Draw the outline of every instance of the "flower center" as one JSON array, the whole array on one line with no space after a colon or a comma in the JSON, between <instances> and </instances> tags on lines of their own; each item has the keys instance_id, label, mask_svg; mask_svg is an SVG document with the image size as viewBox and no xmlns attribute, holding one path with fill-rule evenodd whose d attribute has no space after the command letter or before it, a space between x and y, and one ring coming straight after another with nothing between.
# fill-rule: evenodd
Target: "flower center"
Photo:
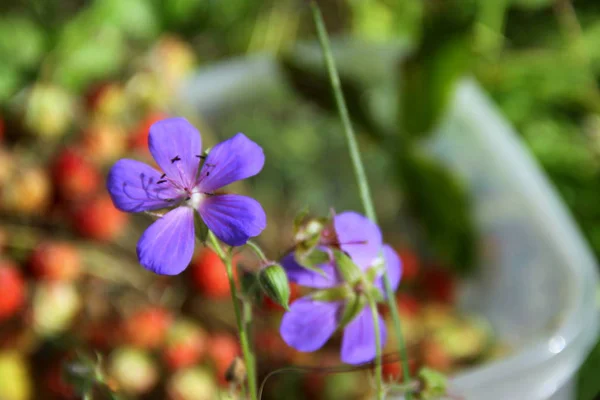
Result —
<instances>
[{"instance_id":1,"label":"flower center","mask_svg":"<svg viewBox=\"0 0 600 400\"><path fill-rule=\"evenodd\" d=\"M185 205L194 209L198 209L202 201L206 196L202 193L198 192L192 192L189 197L184 203Z\"/></svg>"}]
</instances>

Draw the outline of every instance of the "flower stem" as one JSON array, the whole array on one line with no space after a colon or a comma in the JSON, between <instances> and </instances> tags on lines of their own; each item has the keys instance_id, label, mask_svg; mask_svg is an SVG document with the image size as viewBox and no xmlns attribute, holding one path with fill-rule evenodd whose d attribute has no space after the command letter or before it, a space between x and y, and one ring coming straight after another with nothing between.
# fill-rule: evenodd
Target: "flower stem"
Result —
<instances>
[{"instance_id":1,"label":"flower stem","mask_svg":"<svg viewBox=\"0 0 600 400\"><path fill-rule=\"evenodd\" d=\"M255 243L251 241L248 241L246 244L247 246L251 248L251 249L263 262L267 262L269 261L260 247Z\"/></svg>"},{"instance_id":2,"label":"flower stem","mask_svg":"<svg viewBox=\"0 0 600 400\"><path fill-rule=\"evenodd\" d=\"M368 296L368 300L373 321L374 328L375 342L376 353L375 362L376 394L377 392L376 398L379 400L383 400L384 396L382 376L382 347L381 338L380 334L381 330L379 323L379 314L375 300L370 296Z\"/></svg>"},{"instance_id":3,"label":"flower stem","mask_svg":"<svg viewBox=\"0 0 600 400\"><path fill-rule=\"evenodd\" d=\"M343 126L346 139L349 149L351 159L359 190L361 200L367 217L377 224L377 219L374 208L366 175L353 128L351 122L343 94L339 77L329 42L328 36L321 12L315 0L310 0L310 5L323 55L328 72L338 110ZM402 361L404 383L410 383L410 374L406 349L402 333L400 320L394 294L386 271L384 272L383 279L386 293L386 297L393 319L395 332ZM406 393L406 399L411 400L411 393Z\"/></svg>"},{"instance_id":4,"label":"flower stem","mask_svg":"<svg viewBox=\"0 0 600 400\"><path fill-rule=\"evenodd\" d=\"M240 340L242 351L247 372L248 391L249 391L251 400L257 400L256 378L254 358L250 348L246 322L243 317L240 307L238 299L237 289L233 274L233 270L231 256L225 253L222 248L213 232L209 231L208 236L211 243L218 255L225 265L229 281L230 288Z\"/></svg>"}]
</instances>

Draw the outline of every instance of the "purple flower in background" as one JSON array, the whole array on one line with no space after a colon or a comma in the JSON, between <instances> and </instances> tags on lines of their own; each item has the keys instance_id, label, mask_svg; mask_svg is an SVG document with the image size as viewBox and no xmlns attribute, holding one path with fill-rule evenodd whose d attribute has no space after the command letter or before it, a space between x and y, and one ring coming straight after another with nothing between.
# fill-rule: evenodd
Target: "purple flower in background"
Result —
<instances>
[{"instance_id":1,"label":"purple flower in background","mask_svg":"<svg viewBox=\"0 0 600 400\"><path fill-rule=\"evenodd\" d=\"M194 225L194 209L198 212L205 224L223 242L232 246L244 245L249 238L259 235L266 226L266 217L261 205L255 200L242 195L214 193L219 189L233 182L256 175L264 166L264 155L261 147L240 133L212 148L200 170L199 165L204 158L201 152L201 138L199 133L185 118L169 118L151 125L148 139L150 151L161 172L141 162L129 159L120 159L110 170L107 180L107 188L116 207L125 212L140 212L175 207L154 223L144 232L137 244L137 253L140 263L146 268L158 274L175 275L185 270L193 255L195 238Z\"/></svg>"},{"instance_id":2,"label":"purple flower in background","mask_svg":"<svg viewBox=\"0 0 600 400\"><path fill-rule=\"evenodd\" d=\"M289 311L283 317L280 329L281 336L287 344L300 351L308 352L319 350L340 327L345 308L349 300L324 301L314 299L318 291L292 303ZM334 216L334 227L342 249L348 254L359 268L364 272L383 263L394 291L398 287L401 275L401 263L395 251L388 245L382 245L380 229L371 221L357 213L347 212ZM374 326L370 308L364 302L365 306L343 327L341 361L350 364L360 364L374 359L376 355ZM290 252L281 262L288 275L290 281L308 287L327 291L349 284L342 279L334 261L317 266L324 274L319 273L303 267L296 262L294 254ZM384 296L382 273L379 273L372 284ZM383 319L379 317L381 344L385 343L386 331ZM361 295L360 284L358 289L357 296ZM380 258L382 250L384 261Z\"/></svg>"}]
</instances>

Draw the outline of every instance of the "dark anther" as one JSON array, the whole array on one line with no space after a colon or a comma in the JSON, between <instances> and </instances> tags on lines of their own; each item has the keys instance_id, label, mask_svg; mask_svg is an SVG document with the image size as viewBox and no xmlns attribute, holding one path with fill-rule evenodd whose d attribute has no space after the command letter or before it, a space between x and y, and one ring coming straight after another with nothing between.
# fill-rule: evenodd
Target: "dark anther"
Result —
<instances>
[{"instance_id":1,"label":"dark anther","mask_svg":"<svg viewBox=\"0 0 600 400\"><path fill-rule=\"evenodd\" d=\"M166 177L166 173L163 173L160 178L160 179L164 179Z\"/></svg>"},{"instance_id":2,"label":"dark anther","mask_svg":"<svg viewBox=\"0 0 600 400\"><path fill-rule=\"evenodd\" d=\"M187 201L191 199L191 196L188 196L188 198L187 196L185 200Z\"/></svg>"},{"instance_id":3,"label":"dark anther","mask_svg":"<svg viewBox=\"0 0 600 400\"><path fill-rule=\"evenodd\" d=\"M195 156L203 160L207 158L206 157L205 155L197 155Z\"/></svg>"},{"instance_id":4,"label":"dark anther","mask_svg":"<svg viewBox=\"0 0 600 400\"><path fill-rule=\"evenodd\" d=\"M171 158L171 163L173 163L177 161L179 161L182 159L178 156L174 157L172 160Z\"/></svg>"},{"instance_id":5,"label":"dark anther","mask_svg":"<svg viewBox=\"0 0 600 400\"><path fill-rule=\"evenodd\" d=\"M155 183L159 184L163 183L167 182L167 181L163 179L164 180L160 180Z\"/></svg>"},{"instance_id":6,"label":"dark anther","mask_svg":"<svg viewBox=\"0 0 600 400\"><path fill-rule=\"evenodd\" d=\"M167 202L172 202L175 200L171 198L168 198L164 200Z\"/></svg>"},{"instance_id":7,"label":"dark anther","mask_svg":"<svg viewBox=\"0 0 600 400\"><path fill-rule=\"evenodd\" d=\"M207 171L206 176L208 177L210 175L210 171Z\"/></svg>"}]
</instances>

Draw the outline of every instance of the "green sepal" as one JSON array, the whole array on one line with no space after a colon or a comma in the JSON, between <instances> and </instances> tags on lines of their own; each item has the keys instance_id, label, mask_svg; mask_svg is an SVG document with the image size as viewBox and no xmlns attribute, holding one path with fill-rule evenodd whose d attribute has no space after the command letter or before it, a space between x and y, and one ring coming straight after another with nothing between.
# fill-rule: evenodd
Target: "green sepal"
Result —
<instances>
[{"instance_id":1,"label":"green sepal","mask_svg":"<svg viewBox=\"0 0 600 400\"><path fill-rule=\"evenodd\" d=\"M323 251L313 248L310 252L306 253L295 252L295 261L303 267L309 270L317 273L325 277L327 276L324 271L317 266L330 261L330 257L329 254Z\"/></svg>"},{"instance_id":2,"label":"green sepal","mask_svg":"<svg viewBox=\"0 0 600 400\"><path fill-rule=\"evenodd\" d=\"M370 285L370 286L367 290L369 297L373 299L376 303L379 303L384 301L384 296L381 290L378 288L374 286Z\"/></svg>"},{"instance_id":3,"label":"green sepal","mask_svg":"<svg viewBox=\"0 0 600 400\"><path fill-rule=\"evenodd\" d=\"M353 285L358 282L363 278L364 274L359 268L351 259L347 254L339 250L333 250L334 257L336 264L338 270L342 276L345 282L349 283Z\"/></svg>"},{"instance_id":4,"label":"green sepal","mask_svg":"<svg viewBox=\"0 0 600 400\"><path fill-rule=\"evenodd\" d=\"M330 255L326 252L318 249L314 249L308 253L304 254L300 254L300 256L296 257L296 261L300 263L303 266L309 268L313 268L319 265L330 262Z\"/></svg>"},{"instance_id":5,"label":"green sepal","mask_svg":"<svg viewBox=\"0 0 600 400\"><path fill-rule=\"evenodd\" d=\"M206 244L207 239L209 230L207 226L201 218L199 214L196 212L194 212L194 224L196 237L204 244Z\"/></svg>"},{"instance_id":6,"label":"green sepal","mask_svg":"<svg viewBox=\"0 0 600 400\"><path fill-rule=\"evenodd\" d=\"M294 235L294 239L297 244L300 245L304 242L307 242L311 246L317 246L322 231L329 221L329 219L324 217L318 218L314 218L306 219L306 217L301 218L294 222L299 224L295 230Z\"/></svg>"},{"instance_id":7,"label":"green sepal","mask_svg":"<svg viewBox=\"0 0 600 400\"><path fill-rule=\"evenodd\" d=\"M311 294L311 298L316 301L328 302L341 301L352 299L355 294L351 287L346 284L327 289L319 290Z\"/></svg>"},{"instance_id":8,"label":"green sepal","mask_svg":"<svg viewBox=\"0 0 600 400\"><path fill-rule=\"evenodd\" d=\"M295 217L293 223L293 231L294 237L296 237L300 231L305 222L306 221L309 214L309 208L305 206Z\"/></svg>"},{"instance_id":9,"label":"green sepal","mask_svg":"<svg viewBox=\"0 0 600 400\"><path fill-rule=\"evenodd\" d=\"M384 274L385 270L385 262L382 256L376 260L376 263L370 267L369 267L365 273L368 282L370 283L374 283L376 279Z\"/></svg>"},{"instance_id":10,"label":"green sepal","mask_svg":"<svg viewBox=\"0 0 600 400\"><path fill-rule=\"evenodd\" d=\"M420 370L418 374L421 389L418 394L418 398L421 400L434 400L444 396L447 394L447 378L444 374L426 367Z\"/></svg>"},{"instance_id":11,"label":"green sepal","mask_svg":"<svg viewBox=\"0 0 600 400\"><path fill-rule=\"evenodd\" d=\"M340 319L340 326L342 329L352 321L356 317L360 314L367 304L369 300L363 295L357 295L356 293L352 293L351 297L347 302Z\"/></svg>"},{"instance_id":12,"label":"green sepal","mask_svg":"<svg viewBox=\"0 0 600 400\"><path fill-rule=\"evenodd\" d=\"M260 271L258 275L258 280L265 295L288 311L289 311L290 288L287 276L282 266L278 264L271 264Z\"/></svg>"}]
</instances>

